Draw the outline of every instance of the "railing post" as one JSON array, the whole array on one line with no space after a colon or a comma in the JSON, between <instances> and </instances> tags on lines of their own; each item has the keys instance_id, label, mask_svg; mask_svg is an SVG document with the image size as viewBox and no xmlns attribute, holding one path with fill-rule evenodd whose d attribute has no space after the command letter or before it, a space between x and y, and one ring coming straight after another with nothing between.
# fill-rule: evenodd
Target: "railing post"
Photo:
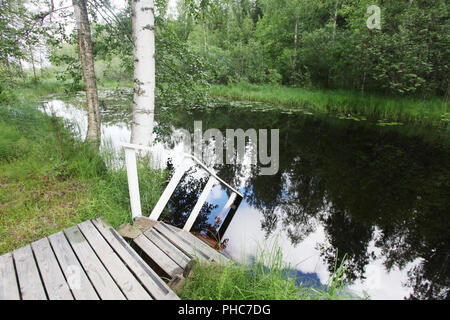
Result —
<instances>
[{"instance_id":1,"label":"railing post","mask_svg":"<svg viewBox=\"0 0 450 320\"><path fill-rule=\"evenodd\" d=\"M223 241L222 240L227 229L237 210L240 205L243 198L242 196L237 196L237 194L233 193L235 196L233 200L233 202L230 207L231 207L224 220L220 226L216 236L219 241ZM230 200L233 196L233 194L230 198Z\"/></svg>"},{"instance_id":2,"label":"railing post","mask_svg":"<svg viewBox=\"0 0 450 320\"><path fill-rule=\"evenodd\" d=\"M169 183L151 213L149 218L155 221L157 221L163 210L167 204L171 196L188 168L188 160L185 158L178 168L175 171Z\"/></svg>"},{"instance_id":3,"label":"railing post","mask_svg":"<svg viewBox=\"0 0 450 320\"><path fill-rule=\"evenodd\" d=\"M127 172L130 200L132 215L133 220L137 218L142 216L139 188L136 155L136 150L125 146L125 157Z\"/></svg>"},{"instance_id":4,"label":"railing post","mask_svg":"<svg viewBox=\"0 0 450 320\"><path fill-rule=\"evenodd\" d=\"M191 213L183 229L186 231L190 231L205 202L206 202L207 198L213 187L218 181L212 176L210 176L210 177L196 204Z\"/></svg>"}]
</instances>

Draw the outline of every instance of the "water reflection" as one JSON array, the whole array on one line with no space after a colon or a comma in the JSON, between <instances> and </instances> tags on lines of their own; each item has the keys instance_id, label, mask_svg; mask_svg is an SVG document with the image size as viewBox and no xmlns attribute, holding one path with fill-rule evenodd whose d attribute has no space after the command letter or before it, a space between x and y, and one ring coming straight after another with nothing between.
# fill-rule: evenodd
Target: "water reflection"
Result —
<instances>
[{"instance_id":1,"label":"water reflection","mask_svg":"<svg viewBox=\"0 0 450 320\"><path fill-rule=\"evenodd\" d=\"M449 297L450 272L449 265L450 152L448 137L445 132L437 140L416 133L415 128L406 127L391 129L381 128L371 124L345 121L329 118L288 115L274 111L256 115L239 109L225 109L221 108L207 113L200 112L177 125L187 127L194 119L207 121L209 128L273 128L279 128L283 147L280 153L280 170L276 176L260 176L258 166L253 167L250 172L242 172L239 166L217 166L218 174L226 180L240 186L247 205L241 208L226 235L230 240L229 250L237 257L242 254L242 244L245 240L236 235L246 233L245 239L260 239L281 232L295 253L287 255L294 258L293 263L301 262L308 250L294 250L310 239L323 235L310 249L311 256L320 255L320 261L316 261L316 265L328 266L328 274L332 272L337 255L346 253L348 266L346 277L358 289L366 288L370 295L380 298L444 299ZM246 223L239 221L250 209L254 210L254 220ZM250 225L257 225L258 231L251 236L246 229ZM299 267L303 272L305 267L302 262Z\"/></svg>"},{"instance_id":2,"label":"water reflection","mask_svg":"<svg viewBox=\"0 0 450 320\"><path fill-rule=\"evenodd\" d=\"M162 220L174 226L182 228L186 222L195 205L209 178L206 174L202 174L198 168L192 166L185 174L182 180L174 192L168 204L166 209L161 216ZM211 224L208 221L211 215L212 211L218 208L218 204L213 204L209 201L206 201L201 210L191 230L193 232L197 232L208 229ZM173 172L172 166L169 166L169 170Z\"/></svg>"},{"instance_id":3,"label":"water reflection","mask_svg":"<svg viewBox=\"0 0 450 320\"><path fill-rule=\"evenodd\" d=\"M373 298L448 299L450 283L449 255L450 205L450 152L448 133L431 131L419 134L417 128L406 126L394 128L376 126L372 124L301 114L287 114L273 110L255 113L241 108L218 108L206 111L199 111L193 114L178 112L170 121L173 128L193 130L194 120L203 120L204 128L220 128L224 133L226 128L280 129L280 170L276 176L260 176L258 166L215 166L219 176L243 193L244 200L224 236L228 253L237 258L254 253L258 243L271 236L279 235L286 259L298 269L299 274L312 274L324 284L333 270L335 260L346 254L348 266L346 274L350 289L359 292L366 291ZM177 190L164 215L165 220L176 225L183 225L207 180L200 175L188 179ZM105 137L110 135L114 144L129 140L130 104L121 105L110 102L103 104L103 128ZM216 190L216 197L209 198L192 229L199 231L210 228L230 195L223 190ZM183 148L182 142L169 141L157 143L161 163L169 163L169 169L180 161ZM76 118L77 114L70 114L69 118Z\"/></svg>"}]
</instances>

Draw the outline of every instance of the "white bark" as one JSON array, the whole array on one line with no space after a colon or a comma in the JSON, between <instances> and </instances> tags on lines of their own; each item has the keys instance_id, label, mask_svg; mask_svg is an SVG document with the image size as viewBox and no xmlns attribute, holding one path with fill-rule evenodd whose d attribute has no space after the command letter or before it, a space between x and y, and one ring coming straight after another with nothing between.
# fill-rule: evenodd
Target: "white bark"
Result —
<instances>
[{"instance_id":1,"label":"white bark","mask_svg":"<svg viewBox=\"0 0 450 320\"><path fill-rule=\"evenodd\" d=\"M30 47L30 55L32 66L34 78L34 81L37 82L36 68L35 66L34 55L32 50Z\"/></svg>"},{"instance_id":2,"label":"white bark","mask_svg":"<svg viewBox=\"0 0 450 320\"><path fill-rule=\"evenodd\" d=\"M155 45L154 22L154 0L134 0L132 3L132 15L134 50L134 91L133 114L133 123L131 137L131 143L146 146L150 146L152 142L153 127L155 104Z\"/></svg>"},{"instance_id":3,"label":"white bark","mask_svg":"<svg viewBox=\"0 0 450 320\"><path fill-rule=\"evenodd\" d=\"M334 42L335 39L337 23L338 5L338 0L336 0L335 7L334 19L333 28L333 34L332 36Z\"/></svg>"}]
</instances>

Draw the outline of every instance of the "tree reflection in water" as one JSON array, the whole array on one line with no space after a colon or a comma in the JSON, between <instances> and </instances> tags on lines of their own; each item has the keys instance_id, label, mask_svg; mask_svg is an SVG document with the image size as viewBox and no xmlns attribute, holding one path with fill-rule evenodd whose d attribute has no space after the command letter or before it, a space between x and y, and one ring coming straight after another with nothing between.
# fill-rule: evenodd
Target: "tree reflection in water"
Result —
<instances>
[{"instance_id":1,"label":"tree reflection in water","mask_svg":"<svg viewBox=\"0 0 450 320\"><path fill-rule=\"evenodd\" d=\"M346 274L347 280L364 279L367 265L380 255L369 251L369 243L373 242L376 248L380 249L387 271L395 267L402 268L420 257L421 263L408 271L408 281L404 285L413 289L410 299L449 299L450 277L449 261L450 227L450 152L448 134L424 130L420 134L418 128L404 126L399 128L379 127L372 123L294 114L284 114L278 111L255 113L237 108L216 108L205 112L179 115L172 120L173 126L192 130L194 120L203 120L204 130L217 127L225 132L226 128L280 129L280 171L274 176L259 176L260 167L254 166L244 174L240 166L225 165L215 166L220 177L236 186L241 186L245 201L260 212L262 216L261 226L267 237L281 228L294 246L299 244L320 225L326 231L326 242L320 245L322 255L332 271L337 252L347 254L348 269ZM196 200L206 180L188 181L190 192L178 191L170 205L172 212L183 212L167 218L177 226ZM206 205L194 227L197 231L206 227L207 216L213 208Z\"/></svg>"}]
</instances>

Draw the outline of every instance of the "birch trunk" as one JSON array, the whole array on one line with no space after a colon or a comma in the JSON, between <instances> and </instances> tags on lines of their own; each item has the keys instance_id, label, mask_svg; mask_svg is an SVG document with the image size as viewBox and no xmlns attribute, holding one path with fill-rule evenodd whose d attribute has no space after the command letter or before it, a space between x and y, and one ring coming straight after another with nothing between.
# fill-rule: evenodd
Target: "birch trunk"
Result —
<instances>
[{"instance_id":1,"label":"birch trunk","mask_svg":"<svg viewBox=\"0 0 450 320\"><path fill-rule=\"evenodd\" d=\"M24 83L26 82L26 78L22 63L22 61L19 57L18 62L21 78L23 79Z\"/></svg>"},{"instance_id":2,"label":"birch trunk","mask_svg":"<svg viewBox=\"0 0 450 320\"><path fill-rule=\"evenodd\" d=\"M205 21L203 24L204 41L204 52L206 53L208 50L208 43L207 45L208 39L207 34L208 30L207 32L207 26Z\"/></svg>"},{"instance_id":3,"label":"birch trunk","mask_svg":"<svg viewBox=\"0 0 450 320\"><path fill-rule=\"evenodd\" d=\"M335 40L336 34L337 24L338 8L339 0L336 0L335 5L334 17L333 28L332 36L333 48L333 52L335 49ZM328 71L328 75L327 82L329 88L331 83L332 72L331 68L329 68Z\"/></svg>"},{"instance_id":4,"label":"birch trunk","mask_svg":"<svg viewBox=\"0 0 450 320\"><path fill-rule=\"evenodd\" d=\"M297 57L298 37L298 28L299 18L296 18L295 24L294 37L294 46L292 64L292 76L291 78L292 84L295 84L296 78L297 61Z\"/></svg>"},{"instance_id":5,"label":"birch trunk","mask_svg":"<svg viewBox=\"0 0 450 320\"><path fill-rule=\"evenodd\" d=\"M447 82L448 83L446 92L444 100L445 103L449 103L448 102L450 95L450 83L448 79Z\"/></svg>"},{"instance_id":6,"label":"birch trunk","mask_svg":"<svg viewBox=\"0 0 450 320\"><path fill-rule=\"evenodd\" d=\"M154 0L134 0L132 3L132 17L134 50L134 91L133 114L133 123L131 137L131 143L141 145L150 146L152 142L153 127L155 104L155 46L154 23Z\"/></svg>"},{"instance_id":7,"label":"birch trunk","mask_svg":"<svg viewBox=\"0 0 450 320\"><path fill-rule=\"evenodd\" d=\"M364 71L363 76L361 91L363 95L364 94L366 79L366 71Z\"/></svg>"},{"instance_id":8,"label":"birch trunk","mask_svg":"<svg viewBox=\"0 0 450 320\"><path fill-rule=\"evenodd\" d=\"M30 52L32 67L34 77L34 81L36 84L37 80L36 69L35 64L33 52L31 48L30 47Z\"/></svg>"},{"instance_id":9,"label":"birch trunk","mask_svg":"<svg viewBox=\"0 0 450 320\"><path fill-rule=\"evenodd\" d=\"M42 52L42 48L40 48L39 51L39 56L40 62L39 60L40 66L40 76L42 80L43 77L43 63Z\"/></svg>"},{"instance_id":10,"label":"birch trunk","mask_svg":"<svg viewBox=\"0 0 450 320\"><path fill-rule=\"evenodd\" d=\"M338 0L336 0L335 7L334 17L333 28L333 32L332 36L334 42L335 39L337 23L338 5Z\"/></svg>"},{"instance_id":11,"label":"birch trunk","mask_svg":"<svg viewBox=\"0 0 450 320\"><path fill-rule=\"evenodd\" d=\"M5 66L8 71L8 74L10 78L11 76L11 66L9 60L9 56L10 55L6 54L6 59L5 57L4 64Z\"/></svg>"},{"instance_id":12,"label":"birch trunk","mask_svg":"<svg viewBox=\"0 0 450 320\"><path fill-rule=\"evenodd\" d=\"M88 127L86 141L91 142L96 145L100 145L101 137L101 127L99 107L97 86L94 65L93 45L92 43L90 27L87 10L86 0L73 0L74 11L77 25L78 37L79 53L83 71L83 75L85 83L86 97L88 113Z\"/></svg>"}]
</instances>

